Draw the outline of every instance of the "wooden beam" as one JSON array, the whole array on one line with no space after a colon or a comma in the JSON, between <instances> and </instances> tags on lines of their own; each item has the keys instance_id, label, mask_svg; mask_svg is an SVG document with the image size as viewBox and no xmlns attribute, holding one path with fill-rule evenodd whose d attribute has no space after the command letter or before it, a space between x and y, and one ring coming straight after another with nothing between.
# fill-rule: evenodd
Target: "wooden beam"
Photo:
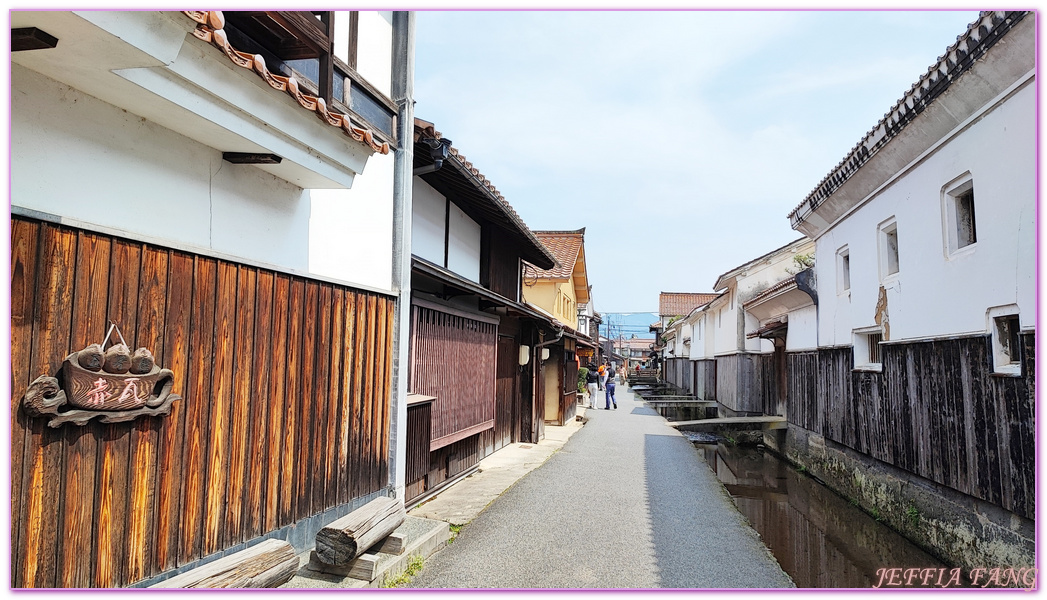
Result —
<instances>
[{"instance_id":1,"label":"wooden beam","mask_svg":"<svg viewBox=\"0 0 1047 600\"><path fill-rule=\"evenodd\" d=\"M17 28L11 30L11 52L29 50L55 48L58 42L57 38L35 27L30 27L26 28Z\"/></svg>"},{"instance_id":2,"label":"wooden beam","mask_svg":"<svg viewBox=\"0 0 1047 600\"><path fill-rule=\"evenodd\" d=\"M674 422L668 423L669 426L680 430L697 431L709 430L718 426L727 426L744 430L770 430L787 428L787 421L785 417L777 416L757 416L753 417L727 417Z\"/></svg>"}]
</instances>

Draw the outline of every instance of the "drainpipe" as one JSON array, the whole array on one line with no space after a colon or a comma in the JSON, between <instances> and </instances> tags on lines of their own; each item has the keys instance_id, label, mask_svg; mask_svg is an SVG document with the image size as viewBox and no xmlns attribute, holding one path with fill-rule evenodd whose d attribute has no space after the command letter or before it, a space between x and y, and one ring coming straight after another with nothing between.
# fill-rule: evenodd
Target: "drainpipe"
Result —
<instances>
[{"instance_id":1,"label":"drainpipe","mask_svg":"<svg viewBox=\"0 0 1047 600\"><path fill-rule=\"evenodd\" d=\"M404 500L405 496L407 409L406 401L409 352L411 277L411 235L414 121L413 83L415 59L414 33L415 25L415 13L407 11L393 11L393 62L392 99L397 107L397 149L394 156L393 217L393 258L392 281L397 294L394 314L392 387L390 403L389 474L389 488L394 497Z\"/></svg>"},{"instance_id":2,"label":"drainpipe","mask_svg":"<svg viewBox=\"0 0 1047 600\"><path fill-rule=\"evenodd\" d=\"M449 157L452 141L448 139L427 138L419 139L419 143L424 144L428 149L430 157L434 160L433 164L413 169L413 175L420 175L437 171L442 167L445 160Z\"/></svg>"}]
</instances>

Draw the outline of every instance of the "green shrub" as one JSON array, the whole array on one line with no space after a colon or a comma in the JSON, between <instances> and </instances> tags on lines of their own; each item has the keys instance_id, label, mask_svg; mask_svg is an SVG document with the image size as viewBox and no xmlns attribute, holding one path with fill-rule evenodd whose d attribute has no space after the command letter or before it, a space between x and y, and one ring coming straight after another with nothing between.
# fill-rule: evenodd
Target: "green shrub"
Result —
<instances>
[{"instance_id":1,"label":"green shrub","mask_svg":"<svg viewBox=\"0 0 1047 600\"><path fill-rule=\"evenodd\" d=\"M577 388L579 393L584 393L586 389L586 383L587 377L589 370L585 367L579 367L578 372L578 379Z\"/></svg>"}]
</instances>

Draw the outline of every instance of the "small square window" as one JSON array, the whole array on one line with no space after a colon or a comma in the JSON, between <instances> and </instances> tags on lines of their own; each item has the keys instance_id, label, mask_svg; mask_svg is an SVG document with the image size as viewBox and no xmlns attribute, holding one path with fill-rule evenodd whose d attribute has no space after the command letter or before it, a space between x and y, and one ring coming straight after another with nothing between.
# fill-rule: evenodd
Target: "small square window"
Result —
<instances>
[{"instance_id":1,"label":"small square window","mask_svg":"<svg viewBox=\"0 0 1047 600\"><path fill-rule=\"evenodd\" d=\"M882 330L877 327L873 328L855 331L853 341L853 352L854 368L861 370L874 370L878 371L882 369L881 346L883 339Z\"/></svg>"},{"instance_id":2,"label":"small square window","mask_svg":"<svg viewBox=\"0 0 1047 600\"><path fill-rule=\"evenodd\" d=\"M942 196L943 200L943 215L947 256L974 245L977 241L975 194L971 175L967 173L943 188Z\"/></svg>"},{"instance_id":3,"label":"small square window","mask_svg":"<svg viewBox=\"0 0 1047 600\"><path fill-rule=\"evenodd\" d=\"M892 219L879 227L879 235L880 273L882 279L898 273L900 269L898 234L896 221Z\"/></svg>"},{"instance_id":4,"label":"small square window","mask_svg":"<svg viewBox=\"0 0 1047 600\"><path fill-rule=\"evenodd\" d=\"M1023 345L1020 333L1020 324L1018 310L1016 305L997 307L988 310L988 318L992 348L993 372L1004 374L1019 375L1021 371L1023 352Z\"/></svg>"},{"instance_id":5,"label":"small square window","mask_svg":"<svg viewBox=\"0 0 1047 600\"><path fill-rule=\"evenodd\" d=\"M845 246L837 251L837 269L838 293L841 294L850 290L850 267L849 248Z\"/></svg>"}]
</instances>

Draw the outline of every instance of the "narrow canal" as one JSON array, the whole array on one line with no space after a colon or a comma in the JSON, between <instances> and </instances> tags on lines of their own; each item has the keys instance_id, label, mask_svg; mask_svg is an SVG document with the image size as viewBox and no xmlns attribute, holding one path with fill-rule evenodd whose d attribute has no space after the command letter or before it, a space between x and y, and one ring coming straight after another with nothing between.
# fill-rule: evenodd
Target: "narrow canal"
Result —
<instances>
[{"instance_id":1,"label":"narrow canal","mask_svg":"<svg viewBox=\"0 0 1047 600\"><path fill-rule=\"evenodd\" d=\"M757 447L710 443L700 434L689 434L741 511L759 533L782 567L800 588L870 588L878 583L877 569L901 566L939 568L945 565L808 476L802 474L773 454Z\"/></svg>"}]
</instances>

